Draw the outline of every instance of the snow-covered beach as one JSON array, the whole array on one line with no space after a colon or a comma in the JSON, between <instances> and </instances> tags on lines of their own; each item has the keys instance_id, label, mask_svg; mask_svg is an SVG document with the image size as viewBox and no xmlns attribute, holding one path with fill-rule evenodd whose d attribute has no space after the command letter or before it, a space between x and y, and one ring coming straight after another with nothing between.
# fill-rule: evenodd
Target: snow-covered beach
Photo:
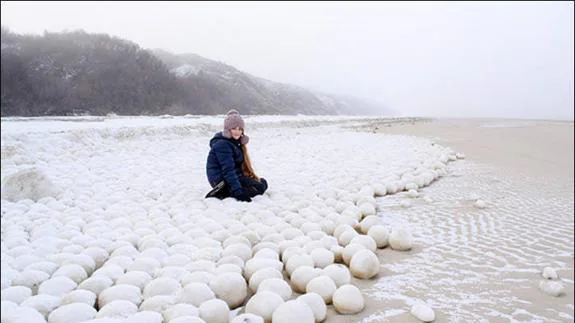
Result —
<instances>
[{"instance_id":1,"label":"snow-covered beach","mask_svg":"<svg viewBox=\"0 0 575 323\"><path fill-rule=\"evenodd\" d=\"M318 248L338 258L357 235L365 237L370 226L381 225L392 232L404 227L412 237L409 250L394 250L389 246L375 250L381 266L378 274L370 279L351 278L349 282L361 290L366 306L356 314L340 315L328 304L326 322L419 322L410 312L417 303L432 308L437 322L486 321L573 321L573 153L564 142L555 140L556 156L568 160L551 170L553 177L511 175L498 166L472 154L482 145L468 146L460 135L470 128L462 127L455 137L432 139L426 127L446 131L435 123L415 118L246 116L250 152L256 172L270 183L269 192L250 203L202 198L209 189L204 168L210 137L221 128L222 117L166 117L92 117L37 119L15 118L2 120L2 322L78 321L109 317L109 322L136 322L138 311L157 311L166 322L182 314L217 320L186 296L186 286L195 282L209 286L206 297L223 298L232 304L231 318L246 311L254 268L289 269L281 278L292 285L298 281L290 276L299 263L320 269L309 275L326 275L321 269L331 263ZM215 282L220 274L236 273L245 279L246 295L238 296L241 301L232 302ZM523 130L531 124L512 127L485 122L481 131ZM559 284L563 289L558 298L543 292L539 282ZM545 266L553 268L559 277L549 281L540 275ZM102 305L116 301L132 303L121 311ZM32 181L44 182L34 193L21 190ZM85 307L64 306L82 302L95 311L87 311ZM300 295L293 289L285 300L296 299ZM28 176L13 177L15 173L32 169ZM39 196L37 201L21 198L30 194ZM258 264L258 258L272 259ZM159 317L147 312L152 320Z\"/></svg>"}]
</instances>

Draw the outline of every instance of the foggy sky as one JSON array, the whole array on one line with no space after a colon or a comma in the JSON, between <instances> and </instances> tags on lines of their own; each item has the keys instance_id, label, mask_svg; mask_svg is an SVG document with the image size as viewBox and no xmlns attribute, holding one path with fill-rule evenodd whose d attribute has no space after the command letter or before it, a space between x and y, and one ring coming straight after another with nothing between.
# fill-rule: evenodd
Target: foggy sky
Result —
<instances>
[{"instance_id":1,"label":"foggy sky","mask_svg":"<svg viewBox=\"0 0 575 323\"><path fill-rule=\"evenodd\" d=\"M162 48L175 53L193 52L207 58L223 62L257 76L327 92L353 95L382 103L404 115L459 117L473 116L486 117L573 118L574 94L574 7L573 2L411 2L331 2L206 3L200 2L2 2L1 19L3 25L18 33L37 33L81 29L87 32L103 32L133 41L145 48Z\"/></svg>"}]
</instances>

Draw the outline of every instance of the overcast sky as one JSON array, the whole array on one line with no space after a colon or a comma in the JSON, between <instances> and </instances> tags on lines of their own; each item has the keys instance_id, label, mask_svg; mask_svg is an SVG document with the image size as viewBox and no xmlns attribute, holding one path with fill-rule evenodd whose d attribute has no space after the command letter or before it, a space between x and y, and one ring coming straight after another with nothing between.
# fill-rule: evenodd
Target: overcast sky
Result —
<instances>
[{"instance_id":1,"label":"overcast sky","mask_svg":"<svg viewBox=\"0 0 575 323\"><path fill-rule=\"evenodd\" d=\"M404 115L437 116L474 116L552 118L573 118L574 92L574 7L573 2L338 2L219 2L19 2L2 2L1 19L3 25L18 33L37 33L79 29L89 32L103 32L131 40L146 48L161 48L177 53L191 52L226 63L246 72L276 81L304 86L312 89L367 98L386 105Z\"/></svg>"}]
</instances>

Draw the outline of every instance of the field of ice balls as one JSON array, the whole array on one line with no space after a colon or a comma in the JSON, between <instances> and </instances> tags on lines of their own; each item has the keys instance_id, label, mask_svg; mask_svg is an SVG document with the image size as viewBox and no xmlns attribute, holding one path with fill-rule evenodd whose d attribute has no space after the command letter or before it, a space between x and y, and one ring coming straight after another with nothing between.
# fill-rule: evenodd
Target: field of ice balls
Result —
<instances>
[{"instance_id":1,"label":"field of ice balls","mask_svg":"<svg viewBox=\"0 0 575 323\"><path fill-rule=\"evenodd\" d=\"M325 157L315 160L299 151L298 161L283 160L284 166L274 173L267 165L267 178L285 178L284 170L306 159L311 166L300 169L300 176L313 177L312 169L334 179L330 182L285 182L285 191L280 184L250 203L241 203L234 200L203 199L201 191L183 203L156 203L153 196L145 203L108 203L104 212L91 212L56 194L50 196L52 181L41 170L14 161L22 156L4 153L12 144L17 147L23 143L2 140L3 157L15 171L3 169L1 241L2 264L1 273L2 322L151 322L320 322L326 319L328 305L342 315L361 313L365 306L362 292L352 284L351 278L374 279L379 275L380 261L376 255L376 249L410 250L413 238L408 227L384 226L378 214L377 197L404 191L411 197L417 197L418 191L446 173L446 164L464 156L425 141L402 137L362 141L347 140L349 147L361 147L345 160L344 164L368 165L372 172L355 174L341 170L341 164L326 165L325 160L347 154L345 139L300 130L298 138L275 136L273 144L264 142L257 148L260 159L282 152L296 154L297 143L285 144L289 140L300 140L307 143L307 153ZM124 145L142 153L181 145L182 136L166 138L140 145L134 142L145 139L136 137ZM92 156L99 148L76 146L81 155ZM92 187L110 185L106 178L92 179ZM49 163L51 158L66 158L53 156L48 153L35 157ZM87 159L69 158L70 163L88 163ZM208 137L197 139L197 147L204 147ZM114 145L113 139L99 139L102 145ZM408 148L418 150L407 158L403 151ZM203 148L197 148L197 159L205 158ZM118 164L109 166L108 172L120 168ZM353 138L352 134L338 133L345 138ZM363 140L376 135L361 134ZM93 206L103 202L92 200ZM168 176L159 172L153 176ZM191 152L181 151L183 157Z\"/></svg>"}]
</instances>

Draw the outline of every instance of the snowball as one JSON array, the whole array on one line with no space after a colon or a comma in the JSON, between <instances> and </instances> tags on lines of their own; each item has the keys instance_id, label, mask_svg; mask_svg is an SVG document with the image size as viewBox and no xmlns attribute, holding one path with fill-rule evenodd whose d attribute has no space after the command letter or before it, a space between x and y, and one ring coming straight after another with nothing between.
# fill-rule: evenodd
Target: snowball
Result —
<instances>
[{"instance_id":1,"label":"snowball","mask_svg":"<svg viewBox=\"0 0 575 323\"><path fill-rule=\"evenodd\" d=\"M290 280L295 291L299 293L305 293L307 284L314 278L319 276L322 271L318 268L314 268L310 266L300 266L291 274ZM280 278L282 277L277 277Z\"/></svg>"},{"instance_id":2,"label":"snowball","mask_svg":"<svg viewBox=\"0 0 575 323\"><path fill-rule=\"evenodd\" d=\"M383 248L387 246L389 241L389 231L387 227L382 225L375 225L371 227L367 233L367 235L371 237L376 243L377 248Z\"/></svg>"},{"instance_id":3,"label":"snowball","mask_svg":"<svg viewBox=\"0 0 575 323\"><path fill-rule=\"evenodd\" d=\"M332 300L333 293L335 292L337 288L333 280L328 276L323 275L314 278L307 284L306 289L306 293L316 293L321 296L325 303L326 304L331 304Z\"/></svg>"},{"instance_id":4,"label":"snowball","mask_svg":"<svg viewBox=\"0 0 575 323\"><path fill-rule=\"evenodd\" d=\"M84 303L75 303L71 304L64 305L51 312L48 318L48 322L53 323L74 323L92 319L96 316L97 312L94 308Z\"/></svg>"},{"instance_id":5,"label":"snowball","mask_svg":"<svg viewBox=\"0 0 575 323\"><path fill-rule=\"evenodd\" d=\"M334 262L342 262L343 260L343 254L344 248L341 246L337 245L331 247L330 250L334 255Z\"/></svg>"},{"instance_id":6,"label":"snowball","mask_svg":"<svg viewBox=\"0 0 575 323\"><path fill-rule=\"evenodd\" d=\"M249 239L243 236L242 236L235 235L228 238L223 242L222 246L224 249L233 244L240 243L244 244L249 247L250 247L251 249L252 245Z\"/></svg>"},{"instance_id":7,"label":"snowball","mask_svg":"<svg viewBox=\"0 0 575 323\"><path fill-rule=\"evenodd\" d=\"M55 309L61 305L60 297L46 294L41 295L36 295L28 298L20 304L23 307L28 307L36 309L40 313L44 316L46 316L50 313Z\"/></svg>"},{"instance_id":8,"label":"snowball","mask_svg":"<svg viewBox=\"0 0 575 323\"><path fill-rule=\"evenodd\" d=\"M69 278L64 276L57 277L51 278L41 283L38 289L38 294L47 294L57 296L62 296L67 293L75 289L77 285L74 281Z\"/></svg>"},{"instance_id":9,"label":"snowball","mask_svg":"<svg viewBox=\"0 0 575 323\"><path fill-rule=\"evenodd\" d=\"M70 264L75 264L81 266L85 271L88 277L92 274L96 267L96 263L95 262L90 256L83 254L78 254L80 255L75 255L66 260L62 263L63 265Z\"/></svg>"},{"instance_id":10,"label":"snowball","mask_svg":"<svg viewBox=\"0 0 575 323\"><path fill-rule=\"evenodd\" d=\"M81 282L77 289L88 290L92 292L97 295L98 295L104 290L109 287L113 285L114 283L110 277L104 276L93 276Z\"/></svg>"},{"instance_id":11,"label":"snowball","mask_svg":"<svg viewBox=\"0 0 575 323\"><path fill-rule=\"evenodd\" d=\"M143 290L143 294L144 298L149 298L158 295L171 295L175 296L181 289L181 285L180 285L179 281L169 277L160 277L153 280L146 285Z\"/></svg>"},{"instance_id":12,"label":"snowball","mask_svg":"<svg viewBox=\"0 0 575 323\"><path fill-rule=\"evenodd\" d=\"M564 292L564 288L563 284L559 281L556 281L544 280L540 282L539 287L542 291L552 296L557 297L563 294Z\"/></svg>"},{"instance_id":13,"label":"snowball","mask_svg":"<svg viewBox=\"0 0 575 323\"><path fill-rule=\"evenodd\" d=\"M42 262L37 262L26 266L25 270L36 270L41 271L49 275L50 275L57 270L59 266L55 263L50 261L40 261Z\"/></svg>"},{"instance_id":14,"label":"snowball","mask_svg":"<svg viewBox=\"0 0 575 323\"><path fill-rule=\"evenodd\" d=\"M242 268L234 264L221 264L223 265L219 265L214 272L215 275L232 272L237 273L241 275L243 271Z\"/></svg>"},{"instance_id":15,"label":"snowball","mask_svg":"<svg viewBox=\"0 0 575 323\"><path fill-rule=\"evenodd\" d=\"M412 249L412 242L413 238L411 232L407 229L403 227L397 227L393 228L389 236L389 240L388 241L390 246L393 250L402 251L406 251Z\"/></svg>"},{"instance_id":16,"label":"snowball","mask_svg":"<svg viewBox=\"0 0 575 323\"><path fill-rule=\"evenodd\" d=\"M272 323L291 323L295 322L300 323L314 323L315 321L314 314L312 310L305 302L297 300L290 300L280 305L274 312L272 316Z\"/></svg>"},{"instance_id":17,"label":"snowball","mask_svg":"<svg viewBox=\"0 0 575 323\"><path fill-rule=\"evenodd\" d=\"M52 277L57 277L64 276L69 278L77 284L84 280L88 277L86 271L82 266L75 264L68 264L62 266L52 274Z\"/></svg>"},{"instance_id":18,"label":"snowball","mask_svg":"<svg viewBox=\"0 0 575 323\"><path fill-rule=\"evenodd\" d=\"M157 312L151 311L141 311L131 316L130 316L123 321L123 323L140 323L144 322L149 323L161 323L163 322L163 318L161 314Z\"/></svg>"},{"instance_id":19,"label":"snowball","mask_svg":"<svg viewBox=\"0 0 575 323\"><path fill-rule=\"evenodd\" d=\"M42 271L36 270L29 270L25 270L17 277L12 281L12 285L17 286L22 286L27 287L31 289L33 293L36 293L39 285L45 280L49 279L50 275Z\"/></svg>"},{"instance_id":20,"label":"snowball","mask_svg":"<svg viewBox=\"0 0 575 323\"><path fill-rule=\"evenodd\" d=\"M375 206L370 203L364 203L359 206L359 208L362 215L363 216L371 216L376 214Z\"/></svg>"},{"instance_id":21,"label":"snowball","mask_svg":"<svg viewBox=\"0 0 575 323\"><path fill-rule=\"evenodd\" d=\"M245 313L239 315L229 322L232 323L264 323L264 319L263 319L259 316L251 314L245 314Z\"/></svg>"},{"instance_id":22,"label":"snowball","mask_svg":"<svg viewBox=\"0 0 575 323\"><path fill-rule=\"evenodd\" d=\"M229 264L233 264L239 266L237 267L243 268L245 264L245 261L241 258L237 256L226 256L217 261L217 265Z\"/></svg>"},{"instance_id":23,"label":"snowball","mask_svg":"<svg viewBox=\"0 0 575 323\"><path fill-rule=\"evenodd\" d=\"M241 258L242 260L246 261L252 258L252 251L251 247L243 243L236 243L230 245L225 248L222 254L223 257L228 256L237 256Z\"/></svg>"},{"instance_id":24,"label":"snowball","mask_svg":"<svg viewBox=\"0 0 575 323\"><path fill-rule=\"evenodd\" d=\"M435 314L433 310L431 308L424 304L419 303L412 306L411 309L410 313L414 316L421 321L426 322L431 322L435 320Z\"/></svg>"},{"instance_id":25,"label":"snowball","mask_svg":"<svg viewBox=\"0 0 575 323\"><path fill-rule=\"evenodd\" d=\"M375 252L377 248L377 245L374 239L367 235L359 235L355 237L350 241L350 244L356 243L365 246L365 248L372 251L373 252Z\"/></svg>"},{"instance_id":26,"label":"snowball","mask_svg":"<svg viewBox=\"0 0 575 323\"><path fill-rule=\"evenodd\" d=\"M215 298L215 294L209 287L206 283L189 283L180 291L176 297L176 301L180 303L188 303L193 305L197 307L201 305L205 301Z\"/></svg>"},{"instance_id":27,"label":"snowball","mask_svg":"<svg viewBox=\"0 0 575 323\"><path fill-rule=\"evenodd\" d=\"M556 272L553 268L549 267L545 267L543 270L542 275L543 278L547 279L554 280L558 279L558 276Z\"/></svg>"},{"instance_id":28,"label":"snowball","mask_svg":"<svg viewBox=\"0 0 575 323\"><path fill-rule=\"evenodd\" d=\"M268 258L272 259L279 260L279 255L277 251L267 248L263 248L256 252L253 257L256 258Z\"/></svg>"},{"instance_id":29,"label":"snowball","mask_svg":"<svg viewBox=\"0 0 575 323\"><path fill-rule=\"evenodd\" d=\"M218 298L225 301L230 309L234 309L243 303L247 295L247 286L246 282L244 278L241 274L237 273L224 273L217 276L209 285L210 287Z\"/></svg>"},{"instance_id":30,"label":"snowball","mask_svg":"<svg viewBox=\"0 0 575 323\"><path fill-rule=\"evenodd\" d=\"M263 242L259 243L252 248L253 252L257 254L260 250L265 249L270 249L276 252L276 254L279 254L280 252L280 248L278 245L278 244L271 242Z\"/></svg>"},{"instance_id":31,"label":"snowball","mask_svg":"<svg viewBox=\"0 0 575 323\"><path fill-rule=\"evenodd\" d=\"M474 204L475 207L481 209L485 208L486 207L486 203L482 200L476 200L476 202Z\"/></svg>"},{"instance_id":32,"label":"snowball","mask_svg":"<svg viewBox=\"0 0 575 323\"><path fill-rule=\"evenodd\" d=\"M32 291L30 288L23 286L14 286L1 290L1 301L8 301L12 302L16 304L20 304L32 295Z\"/></svg>"},{"instance_id":33,"label":"snowball","mask_svg":"<svg viewBox=\"0 0 575 323\"><path fill-rule=\"evenodd\" d=\"M322 273L326 276L330 277L335 283L337 287L350 283L351 279L351 274L348 268L341 264L332 264L323 269Z\"/></svg>"},{"instance_id":34,"label":"snowball","mask_svg":"<svg viewBox=\"0 0 575 323\"><path fill-rule=\"evenodd\" d=\"M166 322L171 322L173 319L184 316L190 316L194 317L199 315L199 311L198 310L195 306L188 304L177 304L170 307L163 312L163 315Z\"/></svg>"},{"instance_id":35,"label":"snowball","mask_svg":"<svg viewBox=\"0 0 575 323\"><path fill-rule=\"evenodd\" d=\"M299 254L305 253L305 249L301 248L298 244L297 246L291 246L287 248L282 252L281 257L282 261L285 263L293 256ZM293 241L291 241L295 243L297 242Z\"/></svg>"},{"instance_id":36,"label":"snowball","mask_svg":"<svg viewBox=\"0 0 575 323\"><path fill-rule=\"evenodd\" d=\"M2 187L1 192L2 198L11 201L15 201L28 199L36 201L44 197L51 196L57 192L51 180L40 169L33 167L34 168L24 169L5 177L2 181Z\"/></svg>"},{"instance_id":37,"label":"snowball","mask_svg":"<svg viewBox=\"0 0 575 323\"><path fill-rule=\"evenodd\" d=\"M347 230L340 234L340 235L338 239L339 244L345 247L346 246L351 243L351 240L359 235L355 230L351 231L349 230Z\"/></svg>"},{"instance_id":38,"label":"snowball","mask_svg":"<svg viewBox=\"0 0 575 323\"><path fill-rule=\"evenodd\" d=\"M90 257L94 260L95 264L95 268L101 267L106 261L109 257L109 254L105 249L97 247L89 247L82 251L82 253Z\"/></svg>"},{"instance_id":39,"label":"snowball","mask_svg":"<svg viewBox=\"0 0 575 323\"><path fill-rule=\"evenodd\" d=\"M284 303L284 299L277 294L271 291L263 290L265 291L259 291L250 298L245 307L245 312L257 315L263 318L266 322L270 322L272 318L273 313L280 305Z\"/></svg>"},{"instance_id":40,"label":"snowball","mask_svg":"<svg viewBox=\"0 0 575 323\"><path fill-rule=\"evenodd\" d=\"M264 268L259 270L253 274L249 280L249 288L253 291L257 291L258 288L261 282L266 279L271 278L277 278L282 279L283 277L282 273L276 269L275 268L267 267L269 268Z\"/></svg>"},{"instance_id":41,"label":"snowball","mask_svg":"<svg viewBox=\"0 0 575 323\"><path fill-rule=\"evenodd\" d=\"M139 308L133 303L129 301L125 300L115 300L106 304L104 307L100 308L97 314L96 313L96 318L112 317L115 318L126 318L137 313Z\"/></svg>"},{"instance_id":42,"label":"snowball","mask_svg":"<svg viewBox=\"0 0 575 323\"><path fill-rule=\"evenodd\" d=\"M185 266L186 270L191 271L189 272L203 271L211 273L215 270L216 266L214 262L207 260L199 260Z\"/></svg>"},{"instance_id":43,"label":"snowball","mask_svg":"<svg viewBox=\"0 0 575 323\"><path fill-rule=\"evenodd\" d=\"M363 245L358 243L349 243L344 249L343 247L342 256L343 260L345 264L349 265L352 258L357 252L367 248Z\"/></svg>"},{"instance_id":44,"label":"snowball","mask_svg":"<svg viewBox=\"0 0 575 323\"><path fill-rule=\"evenodd\" d=\"M226 302L222 300L218 299L213 299L205 302L200 305L199 310L199 317L207 322L212 323L229 323L229 313L230 311Z\"/></svg>"},{"instance_id":45,"label":"snowball","mask_svg":"<svg viewBox=\"0 0 575 323\"><path fill-rule=\"evenodd\" d=\"M6 303L11 303L9 302L2 302L2 323L18 323L22 322L31 323L45 323L46 321L44 317L36 309L27 307L19 307L13 303L16 307L7 308L3 305Z\"/></svg>"},{"instance_id":46,"label":"snowball","mask_svg":"<svg viewBox=\"0 0 575 323\"><path fill-rule=\"evenodd\" d=\"M150 311L163 312L172 305L175 304L175 297L171 295L158 295L148 298L144 299L144 301L140 304L139 309L141 311Z\"/></svg>"},{"instance_id":47,"label":"snowball","mask_svg":"<svg viewBox=\"0 0 575 323\"><path fill-rule=\"evenodd\" d=\"M132 285L136 286L142 290L153 278L147 273L142 271L130 271L121 276L117 279L116 284L121 284Z\"/></svg>"},{"instance_id":48,"label":"snowball","mask_svg":"<svg viewBox=\"0 0 575 323\"><path fill-rule=\"evenodd\" d=\"M295 300L305 302L309 306L312 311L314 315L315 322L321 322L325 320L327 315L327 307L322 297L315 293L307 293L300 296Z\"/></svg>"},{"instance_id":49,"label":"snowball","mask_svg":"<svg viewBox=\"0 0 575 323\"><path fill-rule=\"evenodd\" d=\"M261 269L266 268L274 268L281 272L283 268L283 263L277 260L266 258L254 258L247 261L244 267L244 275L248 281L255 272Z\"/></svg>"},{"instance_id":50,"label":"snowball","mask_svg":"<svg viewBox=\"0 0 575 323\"><path fill-rule=\"evenodd\" d=\"M93 307L96 301L96 296L93 292L82 289L78 289L80 290L75 290L68 293L61 297L61 305L76 303L84 303Z\"/></svg>"},{"instance_id":51,"label":"snowball","mask_svg":"<svg viewBox=\"0 0 575 323\"><path fill-rule=\"evenodd\" d=\"M135 305L139 305L142 299L142 295L141 291L138 287L131 285L127 285L121 284L119 285L115 285L111 287L107 288L99 294L98 299L98 308L101 308L107 304L115 300L126 300L131 302L135 304Z\"/></svg>"},{"instance_id":52,"label":"snowball","mask_svg":"<svg viewBox=\"0 0 575 323\"><path fill-rule=\"evenodd\" d=\"M197 271L186 275L182 278L181 282L183 286L187 285L187 284L196 282L201 283L208 283L217 276L212 273L210 273L203 271Z\"/></svg>"},{"instance_id":53,"label":"snowball","mask_svg":"<svg viewBox=\"0 0 575 323\"><path fill-rule=\"evenodd\" d=\"M265 290L273 292L279 295L286 301L291 298L292 294L292 290L288 283L284 280L279 278L268 278L261 282L258 287L257 292L265 291Z\"/></svg>"},{"instance_id":54,"label":"snowball","mask_svg":"<svg viewBox=\"0 0 575 323\"><path fill-rule=\"evenodd\" d=\"M334 262L334 256L333 252L330 251L323 248L319 248L312 251L311 254L315 267L324 268Z\"/></svg>"},{"instance_id":55,"label":"snowball","mask_svg":"<svg viewBox=\"0 0 575 323\"><path fill-rule=\"evenodd\" d=\"M295 269L301 266L309 266L313 267L314 265L314 261L312 257L306 254L297 254L295 255L290 257L288 261L286 262L285 269L289 276L290 275L291 275Z\"/></svg>"},{"instance_id":56,"label":"snowball","mask_svg":"<svg viewBox=\"0 0 575 323\"><path fill-rule=\"evenodd\" d=\"M105 276L110 278L114 281L125 273L124 268L121 267L117 265L111 264L110 265L106 264L104 266L96 270L92 275L92 277L97 276Z\"/></svg>"},{"instance_id":57,"label":"snowball","mask_svg":"<svg viewBox=\"0 0 575 323\"><path fill-rule=\"evenodd\" d=\"M362 279L369 279L375 276L379 273L380 268L380 264L378 259L376 255L372 251L365 249L358 251L352 258L350 264L350 270L353 276Z\"/></svg>"},{"instance_id":58,"label":"snowball","mask_svg":"<svg viewBox=\"0 0 575 323\"><path fill-rule=\"evenodd\" d=\"M333 303L334 307L338 313L343 314L356 314L362 311L365 306L365 302L362 294L359 289L355 286L350 284L344 284L337 289L333 294Z\"/></svg>"}]
</instances>

